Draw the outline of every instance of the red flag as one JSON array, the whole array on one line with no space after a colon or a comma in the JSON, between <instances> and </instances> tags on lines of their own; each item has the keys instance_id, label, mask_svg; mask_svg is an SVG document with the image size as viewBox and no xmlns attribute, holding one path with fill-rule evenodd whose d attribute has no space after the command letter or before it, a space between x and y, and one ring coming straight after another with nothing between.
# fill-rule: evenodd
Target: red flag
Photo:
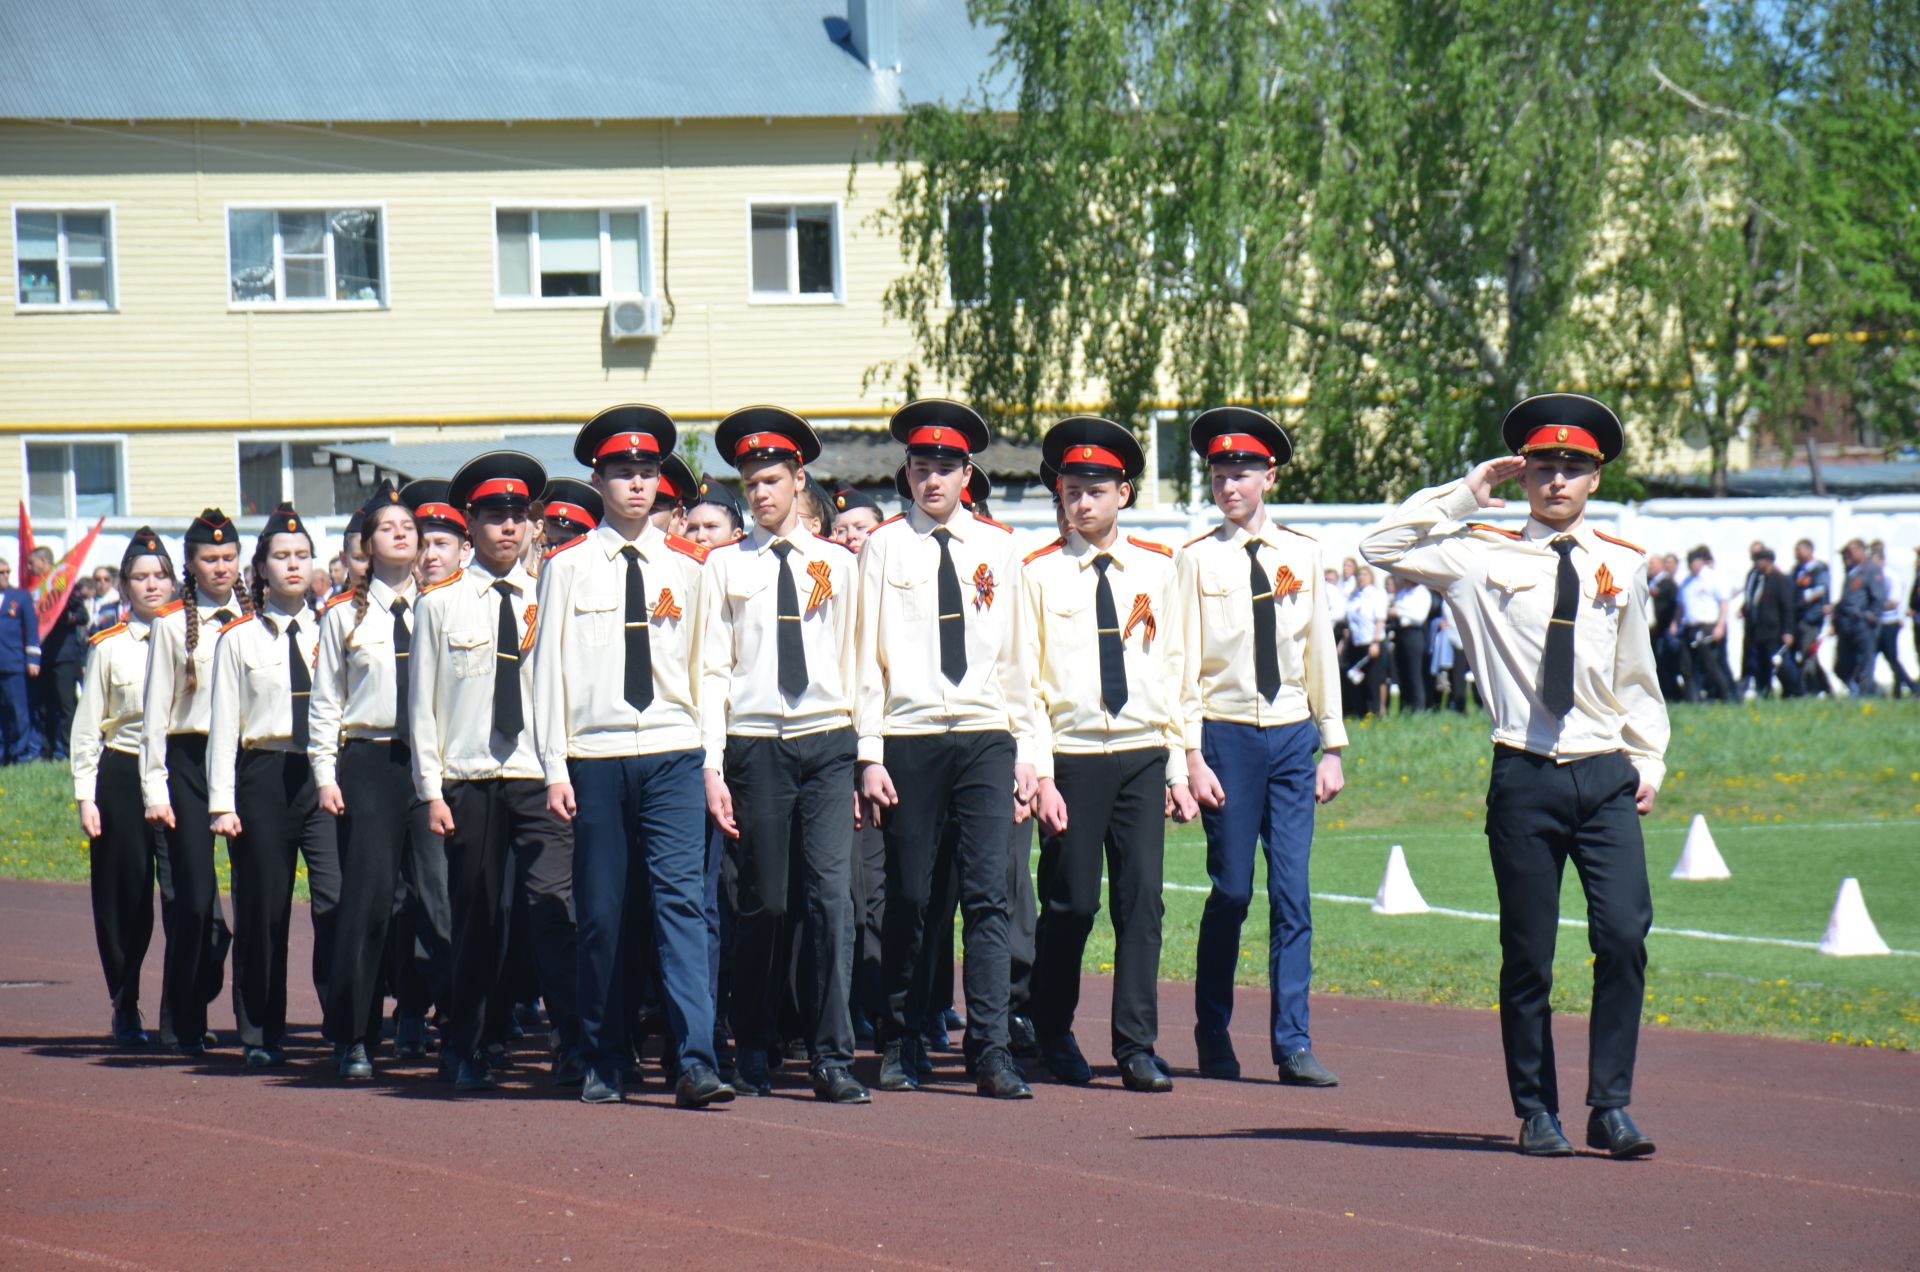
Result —
<instances>
[{"instance_id":1,"label":"red flag","mask_svg":"<svg viewBox=\"0 0 1920 1272\"><path fill-rule=\"evenodd\" d=\"M19 506L18 554L19 558L18 567L19 586L30 590L36 581L31 571L30 558L34 548L34 543L30 515L23 499Z\"/></svg>"},{"instance_id":2,"label":"red flag","mask_svg":"<svg viewBox=\"0 0 1920 1272\"><path fill-rule=\"evenodd\" d=\"M32 584L41 640L45 640L51 628L65 608L86 557L104 522L102 517L73 549L68 550L45 579L36 581Z\"/></svg>"}]
</instances>

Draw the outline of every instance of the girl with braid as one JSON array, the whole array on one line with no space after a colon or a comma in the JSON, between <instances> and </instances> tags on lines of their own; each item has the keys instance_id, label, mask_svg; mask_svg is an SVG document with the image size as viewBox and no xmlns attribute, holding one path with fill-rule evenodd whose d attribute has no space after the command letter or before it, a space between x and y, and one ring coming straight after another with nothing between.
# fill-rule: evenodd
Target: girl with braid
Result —
<instances>
[{"instance_id":1,"label":"girl with braid","mask_svg":"<svg viewBox=\"0 0 1920 1272\"><path fill-rule=\"evenodd\" d=\"M159 609L151 627L140 740L140 774L146 820L165 832L165 868L159 872L167 944L163 977L162 1043L194 1058L217 1041L206 1025L206 1007L221 989L229 933L218 903L208 802L206 756L212 685L211 662L220 627L249 612L247 599L238 586L238 538L231 521L218 509L205 509L185 532L181 597Z\"/></svg>"},{"instance_id":2,"label":"girl with braid","mask_svg":"<svg viewBox=\"0 0 1920 1272\"><path fill-rule=\"evenodd\" d=\"M308 749L320 808L337 819L342 875L342 894L322 1030L333 1045L336 1074L343 1079L365 1081L374 1076L370 1057L379 1043L383 1001L381 972L411 827L407 811L413 801L408 703L412 609L418 598L412 575L419 539L416 517L390 483L382 483L364 510L362 548L371 568L351 591L331 601L319 623L319 663L314 677ZM403 1015L396 1027L396 1051L424 1050L424 1022Z\"/></svg>"},{"instance_id":3,"label":"girl with braid","mask_svg":"<svg viewBox=\"0 0 1920 1272\"><path fill-rule=\"evenodd\" d=\"M308 756L311 687L319 635L305 598L314 555L312 541L292 507L284 503L268 517L252 557L253 612L224 626L215 652L207 750L208 802L214 832L228 837L233 882L235 1015L249 1070L285 1064L287 946L298 855L306 860L314 931L313 978L321 1002L327 1002L334 916L341 891L334 819L321 810Z\"/></svg>"}]
</instances>

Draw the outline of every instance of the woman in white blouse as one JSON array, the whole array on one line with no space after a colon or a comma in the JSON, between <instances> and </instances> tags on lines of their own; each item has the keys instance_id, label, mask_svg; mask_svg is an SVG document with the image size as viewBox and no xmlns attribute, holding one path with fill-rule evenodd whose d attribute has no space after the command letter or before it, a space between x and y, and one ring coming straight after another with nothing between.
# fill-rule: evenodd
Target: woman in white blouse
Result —
<instances>
[{"instance_id":1,"label":"woman in white blouse","mask_svg":"<svg viewBox=\"0 0 1920 1272\"><path fill-rule=\"evenodd\" d=\"M1376 585L1371 568L1361 566L1354 572L1354 589L1346 605L1348 656L1347 662L1351 715L1364 715L1384 711L1381 698L1386 682L1386 664L1382 656L1388 607L1387 595Z\"/></svg>"}]
</instances>

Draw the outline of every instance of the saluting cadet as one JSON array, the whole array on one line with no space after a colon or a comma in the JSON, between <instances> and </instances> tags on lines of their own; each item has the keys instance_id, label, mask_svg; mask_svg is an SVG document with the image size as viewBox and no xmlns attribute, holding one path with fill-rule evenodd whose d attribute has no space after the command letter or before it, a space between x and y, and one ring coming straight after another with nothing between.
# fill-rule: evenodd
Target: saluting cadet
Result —
<instances>
[{"instance_id":1,"label":"saluting cadet","mask_svg":"<svg viewBox=\"0 0 1920 1272\"><path fill-rule=\"evenodd\" d=\"M1118 514L1132 502L1145 457L1131 431L1107 419L1073 416L1054 425L1041 441L1044 459L1059 475L1060 502L1071 528L1064 537L1026 557L1022 578L1024 664L1032 673L1036 708L1029 717L1038 782L1035 811L1042 833L1038 894L1044 910L1034 968L1031 1013L1043 1062L1060 1081L1085 1085L1094 1076L1072 1033L1085 946L1097 913L1103 865L1111 883L1111 918L1115 933L1111 1049L1128 1090L1166 1092L1173 1084L1155 1058L1165 815L1194 816L1179 718L1179 664L1167 654L1177 600L1172 548L1121 533Z\"/></svg>"},{"instance_id":2,"label":"saluting cadet","mask_svg":"<svg viewBox=\"0 0 1920 1272\"><path fill-rule=\"evenodd\" d=\"M664 458L671 457L676 431L667 413L647 405L622 405L601 412L583 426L573 448L603 498L604 517L597 530L548 556L541 579L542 632L534 654L535 728L549 811L574 825L579 933L577 971L585 1077L581 1099L594 1104L623 1099L622 1072L631 1054L625 1034L625 945L642 875L650 882L654 931L677 1075L676 1103L692 1108L732 1099L735 1091L716 1075L709 954L698 663L703 550L650 524Z\"/></svg>"},{"instance_id":3,"label":"saluting cadet","mask_svg":"<svg viewBox=\"0 0 1920 1272\"><path fill-rule=\"evenodd\" d=\"M210 507L197 516L185 533L180 597L162 607L150 630L144 716L140 736L141 781L146 820L165 829L166 870L159 875L167 946L163 986L162 1043L192 1058L216 1041L206 1025L206 1006L220 991L230 936L219 905L208 800L207 734L213 685L212 662L221 627L250 611L250 599L239 586L238 535L222 511Z\"/></svg>"},{"instance_id":4,"label":"saluting cadet","mask_svg":"<svg viewBox=\"0 0 1920 1272\"><path fill-rule=\"evenodd\" d=\"M96 941L112 1007L112 1037L117 1046L142 1048L148 1041L139 1009L140 973L152 934L155 870L164 870L164 840L158 828L146 821L141 800L138 755L150 627L173 592L172 562L157 535L144 525L130 539L117 576L126 619L93 635L68 748L80 823L89 840L89 875Z\"/></svg>"},{"instance_id":5,"label":"saluting cadet","mask_svg":"<svg viewBox=\"0 0 1920 1272\"><path fill-rule=\"evenodd\" d=\"M408 686L412 652L411 611L418 598L412 574L418 546L416 517L390 483L383 481L364 509L362 548L370 571L354 589L329 603L321 620L318 658L310 700L308 752L322 810L338 819L342 888L322 1031L333 1046L337 1076L355 1081L373 1077L371 1057L379 1042L383 1001L382 972L413 825ZM395 1050L402 1055L424 1054L424 1021L403 1008L396 1023Z\"/></svg>"},{"instance_id":6,"label":"saluting cadet","mask_svg":"<svg viewBox=\"0 0 1920 1272\"><path fill-rule=\"evenodd\" d=\"M1515 456L1480 463L1465 479L1417 493L1366 534L1361 549L1372 562L1442 591L1464 635L1494 727L1486 828L1500 901L1502 1040L1521 1153L1560 1157L1573 1151L1560 1127L1550 1003L1561 878L1571 856L1586 894L1595 973L1590 1031L1587 1144L1617 1157L1642 1156L1655 1148L1627 1114L1644 991L1645 941L1652 917L1639 817L1651 811L1662 778L1669 727L1650 639L1648 570L1642 550L1595 530L1584 521L1585 504L1600 485L1600 469L1624 447L1621 425L1610 409L1588 396L1554 392L1528 398L1508 412L1501 434ZM1524 485L1531 515L1519 532L1463 521L1480 508L1503 506L1493 491L1513 477Z\"/></svg>"},{"instance_id":7,"label":"saluting cadet","mask_svg":"<svg viewBox=\"0 0 1920 1272\"><path fill-rule=\"evenodd\" d=\"M779 407L751 407L731 413L715 428L715 445L739 470L755 526L744 538L709 555L704 595L702 707L708 812L733 841L736 926L731 994L733 1035L739 1047L734 1087L742 1094L771 1094L767 1052L782 1041L777 1024L788 971L788 944L780 939L792 879L797 875L808 982L799 993L813 1092L830 1103L866 1103L869 1094L850 1074L854 1043L849 1003L853 945L852 894L854 735L852 724L855 604L855 555L843 545L802 528L800 505L805 465L819 457L820 441L804 419Z\"/></svg>"},{"instance_id":8,"label":"saluting cadet","mask_svg":"<svg viewBox=\"0 0 1920 1272\"><path fill-rule=\"evenodd\" d=\"M450 1018L443 1025L443 1072L451 1072L457 1092L485 1091L495 1086L488 1055L503 1061L504 1051L488 1052L507 1037L513 1002L502 986L513 897L525 893L534 965L555 1038L554 1075L561 1082L578 1080L577 1021L574 1009L574 926L571 910L573 838L567 826L548 809L535 744L532 651L538 618L533 579L518 559L532 526L528 516L533 493L545 488L546 474L537 461L517 451L494 451L472 459L451 480L447 502L463 511L473 546L472 566L422 589L414 623L410 686L413 778L416 796L428 803L430 829L444 838L453 926Z\"/></svg>"},{"instance_id":9,"label":"saluting cadet","mask_svg":"<svg viewBox=\"0 0 1920 1272\"><path fill-rule=\"evenodd\" d=\"M223 626L215 654L207 749L208 805L214 832L228 839L234 913L234 1009L247 1068L284 1065L289 931L297 858L306 859L314 940L311 971L322 1004L327 1003L341 878L334 819L320 808L308 754L312 678L318 651L317 624L306 604L314 544L293 507L282 503L267 519L252 555L252 612Z\"/></svg>"},{"instance_id":10,"label":"saluting cadet","mask_svg":"<svg viewBox=\"0 0 1920 1272\"><path fill-rule=\"evenodd\" d=\"M573 478L562 477L549 480L542 499L541 536L548 551L564 546L595 529L604 515L604 506L600 494L589 483Z\"/></svg>"},{"instance_id":11,"label":"saluting cadet","mask_svg":"<svg viewBox=\"0 0 1920 1272\"><path fill-rule=\"evenodd\" d=\"M860 553L856 724L862 793L885 832L887 853L883 967L889 1003L879 1031L885 1050L880 1085L888 1090L918 1087L925 991L919 972L938 842L950 816L959 822L956 849L965 926L966 1056L980 1093L999 1098L1030 1098L1031 1092L1008 1050L1009 971L1006 836L1016 800L1029 803L1036 783L1030 758L1016 752L1015 736L1028 736L1031 683L1018 655L1019 561L1010 529L967 512L959 505L972 460L991 440L985 421L963 403L925 398L902 407L892 418L889 429L907 448L912 507L875 530Z\"/></svg>"},{"instance_id":12,"label":"saluting cadet","mask_svg":"<svg viewBox=\"0 0 1920 1272\"><path fill-rule=\"evenodd\" d=\"M1315 804L1334 800L1344 784L1340 752L1348 740L1341 715L1340 673L1332 625L1321 596L1325 570L1318 544L1311 537L1271 521L1264 508L1278 466L1292 458L1291 442L1276 422L1252 408L1222 407L1203 412L1191 423L1190 442L1209 467L1213 499L1225 518L1218 527L1188 544L1178 559L1178 611L1183 727L1192 793L1202 812L1211 888L1203 910L1196 952L1196 1043L1203 1076L1237 1078L1241 1071L1228 1034L1241 928L1250 902L1256 839L1265 845L1269 907L1270 1046L1282 1083L1312 1086L1337 1085L1312 1052L1308 1010L1312 934L1309 872Z\"/></svg>"}]
</instances>

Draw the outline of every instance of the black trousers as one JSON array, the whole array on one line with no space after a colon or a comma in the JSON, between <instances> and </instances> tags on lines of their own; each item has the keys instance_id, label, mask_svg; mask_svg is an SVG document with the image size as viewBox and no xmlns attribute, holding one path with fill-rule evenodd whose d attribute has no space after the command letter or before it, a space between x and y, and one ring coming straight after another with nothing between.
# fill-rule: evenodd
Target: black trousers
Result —
<instances>
[{"instance_id":1,"label":"black trousers","mask_svg":"<svg viewBox=\"0 0 1920 1272\"><path fill-rule=\"evenodd\" d=\"M402 861L407 854L411 830L412 785L409 748L394 742L348 739L338 755L338 778L346 808L337 823L341 886L323 1014L325 1038L339 1047L357 1042L375 1044L380 1040L385 973L390 965L390 936L399 898Z\"/></svg>"},{"instance_id":2,"label":"black trousers","mask_svg":"<svg viewBox=\"0 0 1920 1272\"><path fill-rule=\"evenodd\" d=\"M1733 689L1724 668L1724 642L1711 640L1711 627L1683 625L1681 631L1681 672L1688 702L1699 702L1706 697L1719 702L1733 699Z\"/></svg>"},{"instance_id":3,"label":"black trousers","mask_svg":"<svg viewBox=\"0 0 1920 1272\"><path fill-rule=\"evenodd\" d=\"M920 1036L929 988L921 957L927 929L941 835L949 815L959 823L952 856L959 870L965 948L964 981L967 1004L966 1053L970 1059L1008 1044L1009 967L1006 838L1012 815L1014 741L1005 730L886 737L884 761L900 801L884 813L887 885L883 929L883 970L887 991L887 1013L878 1024L881 1040Z\"/></svg>"},{"instance_id":4,"label":"black trousers","mask_svg":"<svg viewBox=\"0 0 1920 1272\"><path fill-rule=\"evenodd\" d=\"M852 806L855 737L850 727L790 739L728 736L723 764L740 834L732 844L735 918L731 1013L734 1038L743 1048L779 1043L778 1014L792 966L804 968L805 982L796 995L804 1015L799 1023L813 1063L849 1064L853 1055L850 997L854 937L851 892L853 837ZM792 892L799 894L805 957L795 961L780 934Z\"/></svg>"},{"instance_id":5,"label":"black trousers","mask_svg":"<svg viewBox=\"0 0 1920 1272\"><path fill-rule=\"evenodd\" d=\"M871 1024L885 1013L885 1000L881 969L885 882L885 837L881 828L867 822L856 832L853 859L853 906L855 941L851 999L854 1010Z\"/></svg>"},{"instance_id":6,"label":"black trousers","mask_svg":"<svg viewBox=\"0 0 1920 1272\"><path fill-rule=\"evenodd\" d=\"M101 822L101 834L90 841L89 877L96 942L110 999L115 1011L138 1011L141 969L152 938L155 872L165 873L165 835L145 821L137 754L105 748L100 756L95 799Z\"/></svg>"},{"instance_id":7,"label":"black trousers","mask_svg":"<svg viewBox=\"0 0 1920 1272\"><path fill-rule=\"evenodd\" d=\"M1497 746L1487 798L1487 832L1500 905L1500 1020L1509 1087L1516 1116L1560 1111L1549 1006L1561 884L1565 863L1572 858L1586 895L1594 973L1593 1006L1590 1022L1588 1106L1597 1109L1625 1107L1630 1101L1647 961L1645 940L1653 918L1643 841L1634 801L1640 779L1622 751L1565 762Z\"/></svg>"},{"instance_id":8,"label":"black trousers","mask_svg":"<svg viewBox=\"0 0 1920 1272\"><path fill-rule=\"evenodd\" d=\"M73 716L77 706L79 684L83 670L83 660L77 654L42 666L41 674L35 681L42 696L41 703L42 720L41 732L47 758L62 759L67 758ZM69 645L81 643L77 632L69 637Z\"/></svg>"},{"instance_id":9,"label":"black trousers","mask_svg":"<svg viewBox=\"0 0 1920 1272\"><path fill-rule=\"evenodd\" d=\"M573 844L570 828L547 810L545 784L537 779L493 779L446 782L443 794L456 828L445 840L452 922L451 1019L443 1032L443 1053L456 1059L477 1056L485 1045L506 1039L513 1002L501 982L507 967L508 941L514 895L525 893L531 950L541 993L562 1046L572 1046L578 1037L575 1004L576 949L571 893Z\"/></svg>"},{"instance_id":10,"label":"black trousers","mask_svg":"<svg viewBox=\"0 0 1920 1272\"><path fill-rule=\"evenodd\" d=\"M394 960L392 979L398 1010L403 1014L423 1017L435 1009L444 1017L451 1007L451 915L445 847L440 836L429 830L429 806L416 800L408 788L408 841L400 865L402 900L393 921L390 942Z\"/></svg>"},{"instance_id":11,"label":"black trousers","mask_svg":"<svg viewBox=\"0 0 1920 1272\"><path fill-rule=\"evenodd\" d=\"M1424 711L1427 707L1427 677L1428 647L1426 630L1419 626L1404 626L1394 629L1393 656L1395 679L1400 688L1400 707L1402 711Z\"/></svg>"},{"instance_id":12,"label":"black trousers","mask_svg":"<svg viewBox=\"0 0 1920 1272\"><path fill-rule=\"evenodd\" d=\"M1044 919L1038 910L1033 877L1033 844L1037 823L1031 818L1008 826L1007 841L1009 981L1009 1015L1025 1015L1029 1010L1039 927ZM923 958L929 969L930 992L923 1006L923 1018L939 1032L940 1018L953 1007L955 975L954 938L960 906L960 877L954 857L959 825L950 819L941 842L939 860L946 864L936 872L930 911L930 917Z\"/></svg>"},{"instance_id":13,"label":"black trousers","mask_svg":"<svg viewBox=\"0 0 1920 1272\"><path fill-rule=\"evenodd\" d=\"M1043 915L1033 981L1032 1013L1036 1034L1045 1041L1070 1032L1080 996L1082 960L1099 906L1102 866L1110 879L1111 918L1116 938L1111 1036L1115 1060L1153 1050L1157 1037L1157 979L1161 946L1166 749L1154 748L1093 755L1055 754L1055 782L1068 809L1066 831L1041 838L1039 889Z\"/></svg>"},{"instance_id":14,"label":"black trousers","mask_svg":"<svg viewBox=\"0 0 1920 1272\"><path fill-rule=\"evenodd\" d=\"M167 943L164 966L161 1040L166 1045L198 1043L207 1026L207 1004L219 996L224 981L226 956L233 938L219 903L205 764L206 734L169 734L167 741L168 796L176 825L163 833L166 867L159 875Z\"/></svg>"},{"instance_id":15,"label":"black trousers","mask_svg":"<svg viewBox=\"0 0 1920 1272\"><path fill-rule=\"evenodd\" d=\"M273 1050L282 1047L286 1030L288 944L297 857L306 861L314 936L311 975L322 1004L327 1003L341 882L335 818L320 809L306 753L243 748L236 763L235 805L244 833L228 840L234 913L234 1011L242 1045Z\"/></svg>"}]
</instances>

